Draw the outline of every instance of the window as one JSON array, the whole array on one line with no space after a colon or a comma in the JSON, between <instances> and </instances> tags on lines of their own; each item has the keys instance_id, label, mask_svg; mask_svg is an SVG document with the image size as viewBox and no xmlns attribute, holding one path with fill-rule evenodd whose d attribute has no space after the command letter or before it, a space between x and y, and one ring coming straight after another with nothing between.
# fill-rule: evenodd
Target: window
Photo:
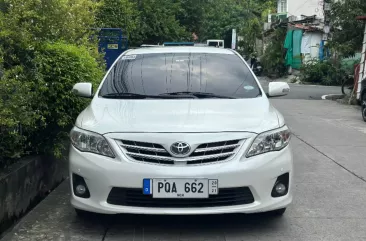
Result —
<instances>
[{"instance_id":1,"label":"window","mask_svg":"<svg viewBox=\"0 0 366 241\"><path fill-rule=\"evenodd\" d=\"M287 0L278 0L278 13L287 13Z\"/></svg>"},{"instance_id":2,"label":"window","mask_svg":"<svg viewBox=\"0 0 366 241\"><path fill-rule=\"evenodd\" d=\"M230 54L190 53L156 53L152 54L131 55L120 59L109 73L99 93L100 96L108 94L119 93L130 93L148 95L157 95L172 92L180 92L185 91L210 93L237 98L254 98L260 96L262 93L253 75L245 64L238 56Z\"/></svg>"}]
</instances>

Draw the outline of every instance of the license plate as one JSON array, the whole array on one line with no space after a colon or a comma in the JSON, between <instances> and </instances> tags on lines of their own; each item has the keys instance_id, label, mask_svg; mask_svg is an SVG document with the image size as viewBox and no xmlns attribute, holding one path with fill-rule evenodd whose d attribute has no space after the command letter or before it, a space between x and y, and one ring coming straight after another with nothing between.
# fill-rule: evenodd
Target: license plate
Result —
<instances>
[{"instance_id":1,"label":"license plate","mask_svg":"<svg viewBox=\"0 0 366 241\"><path fill-rule=\"evenodd\" d=\"M190 178L178 179L164 178L158 179L143 179L143 193L146 195L151 195L155 198L207 198L211 195L218 195L218 179L196 179Z\"/></svg>"}]
</instances>

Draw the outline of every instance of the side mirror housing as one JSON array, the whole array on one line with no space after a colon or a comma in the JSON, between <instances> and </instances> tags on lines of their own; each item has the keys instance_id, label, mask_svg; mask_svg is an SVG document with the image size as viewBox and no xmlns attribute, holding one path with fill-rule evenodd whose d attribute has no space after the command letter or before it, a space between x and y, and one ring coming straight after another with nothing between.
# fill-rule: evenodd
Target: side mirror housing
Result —
<instances>
[{"instance_id":1,"label":"side mirror housing","mask_svg":"<svg viewBox=\"0 0 366 241\"><path fill-rule=\"evenodd\" d=\"M287 95L290 91L290 87L289 87L288 83L284 82L270 82L269 85L268 89L268 93L267 96L270 97L275 97Z\"/></svg>"},{"instance_id":2,"label":"side mirror housing","mask_svg":"<svg viewBox=\"0 0 366 241\"><path fill-rule=\"evenodd\" d=\"M93 95L92 84L90 83L78 83L76 84L75 84L72 90L73 94L74 93L78 96L86 98L91 98Z\"/></svg>"}]
</instances>

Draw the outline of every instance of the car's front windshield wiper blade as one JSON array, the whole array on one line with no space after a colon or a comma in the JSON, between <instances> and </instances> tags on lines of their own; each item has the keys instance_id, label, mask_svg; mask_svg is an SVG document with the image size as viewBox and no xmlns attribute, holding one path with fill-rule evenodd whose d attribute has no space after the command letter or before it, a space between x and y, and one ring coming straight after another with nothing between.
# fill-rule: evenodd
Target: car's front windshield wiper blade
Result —
<instances>
[{"instance_id":1,"label":"car's front windshield wiper blade","mask_svg":"<svg viewBox=\"0 0 366 241\"><path fill-rule=\"evenodd\" d=\"M165 95L167 96L161 95L150 95L131 93L107 93L109 94L102 95L100 96L104 98L119 99L144 99L153 98L162 99L183 98L185 97L179 96L175 96ZM190 98L192 98L191 96Z\"/></svg>"},{"instance_id":2,"label":"car's front windshield wiper blade","mask_svg":"<svg viewBox=\"0 0 366 241\"><path fill-rule=\"evenodd\" d=\"M219 95L213 93L199 92L192 92L187 91L183 92L173 92L165 93L158 95L160 96L169 95L167 96L182 95L192 95L198 98L214 98L231 99L236 99L235 97Z\"/></svg>"}]
</instances>

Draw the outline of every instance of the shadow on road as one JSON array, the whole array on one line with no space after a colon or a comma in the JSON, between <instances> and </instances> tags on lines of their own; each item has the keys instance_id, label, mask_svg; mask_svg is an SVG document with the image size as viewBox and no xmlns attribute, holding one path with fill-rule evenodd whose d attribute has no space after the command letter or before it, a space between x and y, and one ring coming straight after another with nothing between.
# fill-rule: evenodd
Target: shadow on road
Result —
<instances>
[{"instance_id":1,"label":"shadow on road","mask_svg":"<svg viewBox=\"0 0 366 241\"><path fill-rule=\"evenodd\" d=\"M282 222L286 220L286 214L282 217L276 217L266 213L261 214L248 214L212 215L197 216L149 215L105 215L91 214L84 218L85 222L93 222L103 223L103 226L107 227L109 231L112 231L112 234L125 234L134 230L134 232L149 232L171 234L183 233L187 234L196 232L201 234L208 233L223 233L237 231L241 233L246 230L253 233L264 232L268 229L275 229L285 224Z\"/></svg>"}]
</instances>

